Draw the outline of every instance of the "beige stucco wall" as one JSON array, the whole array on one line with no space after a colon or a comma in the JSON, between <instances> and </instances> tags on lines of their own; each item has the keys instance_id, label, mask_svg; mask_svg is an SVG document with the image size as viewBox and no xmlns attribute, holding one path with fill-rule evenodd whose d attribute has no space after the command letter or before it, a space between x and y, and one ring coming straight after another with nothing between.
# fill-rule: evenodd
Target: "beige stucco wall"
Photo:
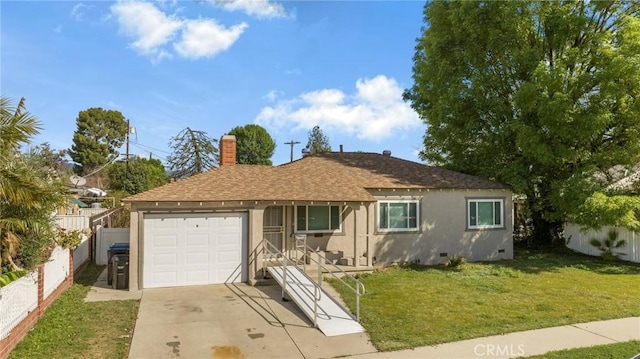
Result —
<instances>
[{"instance_id":1,"label":"beige stucco wall","mask_svg":"<svg viewBox=\"0 0 640 359\"><path fill-rule=\"evenodd\" d=\"M470 261L513 259L513 240L512 195L510 190L403 190L372 190L371 192L377 200L405 200L416 199L420 201L420 230L412 232L377 232L377 203L349 203L345 212L341 233L319 235L307 234L307 244L313 248L326 251L328 257L337 254L341 256L353 258L355 253L364 258L370 250L376 266L382 266L406 262L418 262L422 264L436 264L444 262L447 256L459 255ZM504 200L504 228L479 230L467 229L467 198L499 198ZM289 210L286 223L292 223L294 210ZM370 224L367 229L367 217Z\"/></svg>"},{"instance_id":2,"label":"beige stucco wall","mask_svg":"<svg viewBox=\"0 0 640 359\"><path fill-rule=\"evenodd\" d=\"M392 191L385 190L372 192L378 200L409 199L420 199L420 231L411 233L378 232L374 229L372 240L373 252L378 266L404 262L418 262L422 264L439 264L447 259L440 254L448 256L459 255L470 261L513 259L513 242L512 193L507 190L452 190ZM504 228L479 230L467 229L467 198L500 198L504 200Z\"/></svg>"},{"instance_id":3,"label":"beige stucco wall","mask_svg":"<svg viewBox=\"0 0 640 359\"><path fill-rule=\"evenodd\" d=\"M507 190L371 190L372 195L378 200L420 199L420 230L416 232L380 232L376 230L376 202L365 202L329 203L344 206L342 227L339 233L307 234L307 246L324 251L331 258L351 258L352 264L382 266L397 263L418 261L422 264L438 264L447 259L441 256L445 252L447 256L460 255L471 261L513 259L513 242L512 193ZM144 213L165 213L219 211L243 211L248 213L248 248L246 262L246 269L249 283L253 283L262 276L261 252L262 248L264 211L269 205L280 205L285 207L284 239L286 248L291 249L293 245L294 213L292 204L257 202L197 203L132 203L130 239L131 247L130 268L130 290L142 289L142 272L144 253ZM484 230L470 230L466 228L466 198L503 198L505 228ZM294 205L312 205L312 202L301 202ZM359 260L353 262L354 254Z\"/></svg>"},{"instance_id":4,"label":"beige stucco wall","mask_svg":"<svg viewBox=\"0 0 640 359\"><path fill-rule=\"evenodd\" d=\"M305 234L307 239L307 245L313 249L325 252L325 256L330 260L337 260L340 258L354 258L354 253L357 253L357 257L365 258L367 253L370 249L370 243L367 237L367 206L373 208L371 203L350 202L342 203L335 202L330 205L339 205L343 207L342 216L342 223L340 231L333 233L311 233ZM286 247L289 249L293 248L293 236L294 230L295 214L293 206L286 207L285 238ZM371 263L362 263L364 265L371 265ZM369 231L373 227L369 224ZM362 264L358 262L354 264L360 265Z\"/></svg>"}]
</instances>

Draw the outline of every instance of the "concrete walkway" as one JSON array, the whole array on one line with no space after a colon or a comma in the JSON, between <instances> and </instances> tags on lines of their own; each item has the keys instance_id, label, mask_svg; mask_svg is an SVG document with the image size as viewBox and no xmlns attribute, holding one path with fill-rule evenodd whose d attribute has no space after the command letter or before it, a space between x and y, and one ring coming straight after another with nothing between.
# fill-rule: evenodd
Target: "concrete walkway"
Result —
<instances>
[{"instance_id":1,"label":"concrete walkway","mask_svg":"<svg viewBox=\"0 0 640 359\"><path fill-rule=\"evenodd\" d=\"M107 284L107 268L105 268L87 294L84 300L86 302L108 301L113 300L135 300L140 299L142 295L142 291L114 290L111 286Z\"/></svg>"},{"instance_id":2,"label":"concrete walkway","mask_svg":"<svg viewBox=\"0 0 640 359\"><path fill-rule=\"evenodd\" d=\"M585 323L512 333L503 335L486 337L412 349L393 352L376 353L350 356L355 359L371 359L448 358L513 358L543 354L551 351L623 342L634 340L640 340L640 317L633 317L620 319ZM640 355L640 346L637 351Z\"/></svg>"}]
</instances>

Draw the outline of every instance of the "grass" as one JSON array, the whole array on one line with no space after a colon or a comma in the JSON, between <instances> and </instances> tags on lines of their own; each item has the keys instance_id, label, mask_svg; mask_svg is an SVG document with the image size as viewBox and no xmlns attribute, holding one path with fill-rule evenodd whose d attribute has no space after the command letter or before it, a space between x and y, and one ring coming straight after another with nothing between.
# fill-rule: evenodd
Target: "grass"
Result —
<instances>
[{"instance_id":1,"label":"grass","mask_svg":"<svg viewBox=\"0 0 640 359\"><path fill-rule=\"evenodd\" d=\"M85 303L84 298L92 285L105 267L90 264L76 279L73 285L53 303L33 329L18 345L11 353L9 358L15 359L21 358L126 358L140 302L136 300L97 302Z\"/></svg>"},{"instance_id":2,"label":"grass","mask_svg":"<svg viewBox=\"0 0 640 359\"><path fill-rule=\"evenodd\" d=\"M640 296L640 265L621 262L606 262L597 258L568 253L547 253L520 251L512 261L484 263L467 263L459 269L448 269L441 266L402 266L390 268L360 277L368 292L361 299L361 321L375 346L382 351L389 351L519 331L583 322L636 316L640 316L640 307L636 299ZM355 313L354 294L334 280L332 285L338 290L351 310Z\"/></svg>"},{"instance_id":3,"label":"grass","mask_svg":"<svg viewBox=\"0 0 640 359\"><path fill-rule=\"evenodd\" d=\"M630 341L613 344L588 347L551 352L538 356L525 357L528 359L578 359L591 358L608 359L631 358L640 353L640 341Z\"/></svg>"}]
</instances>

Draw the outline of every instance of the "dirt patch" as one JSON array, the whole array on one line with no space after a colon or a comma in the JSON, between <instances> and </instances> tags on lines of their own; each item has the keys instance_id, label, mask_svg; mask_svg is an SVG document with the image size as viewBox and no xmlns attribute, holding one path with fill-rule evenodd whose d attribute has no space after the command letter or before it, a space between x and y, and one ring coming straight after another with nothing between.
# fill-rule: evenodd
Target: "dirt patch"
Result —
<instances>
[{"instance_id":1,"label":"dirt patch","mask_svg":"<svg viewBox=\"0 0 640 359\"><path fill-rule=\"evenodd\" d=\"M213 356L214 359L245 359L245 356L241 352L239 348L234 346L212 346Z\"/></svg>"}]
</instances>

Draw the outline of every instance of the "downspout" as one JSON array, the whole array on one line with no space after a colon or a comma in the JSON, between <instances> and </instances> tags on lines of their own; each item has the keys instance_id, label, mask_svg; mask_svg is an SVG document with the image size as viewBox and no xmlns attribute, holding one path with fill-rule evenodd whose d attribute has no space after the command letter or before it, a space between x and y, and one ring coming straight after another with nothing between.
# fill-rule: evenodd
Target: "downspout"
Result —
<instances>
[{"instance_id":1,"label":"downspout","mask_svg":"<svg viewBox=\"0 0 640 359\"><path fill-rule=\"evenodd\" d=\"M372 262L372 256L370 242L370 219L369 208L370 204L366 206L366 241L367 265L368 267L372 267L373 263Z\"/></svg>"},{"instance_id":2,"label":"downspout","mask_svg":"<svg viewBox=\"0 0 640 359\"><path fill-rule=\"evenodd\" d=\"M354 210L354 260L354 267L359 267L359 255L357 249L358 228L357 227L357 216L359 211Z\"/></svg>"}]
</instances>

